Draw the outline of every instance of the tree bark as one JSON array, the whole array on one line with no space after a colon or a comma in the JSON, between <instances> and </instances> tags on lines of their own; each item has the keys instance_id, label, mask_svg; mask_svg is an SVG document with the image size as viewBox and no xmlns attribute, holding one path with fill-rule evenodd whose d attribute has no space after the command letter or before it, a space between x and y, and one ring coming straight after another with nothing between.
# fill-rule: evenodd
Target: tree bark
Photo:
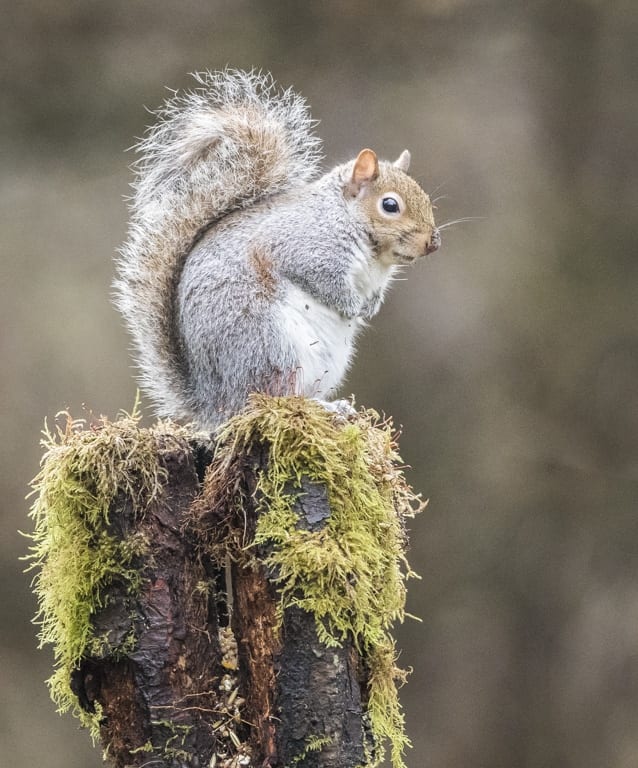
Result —
<instances>
[{"instance_id":1,"label":"tree bark","mask_svg":"<svg viewBox=\"0 0 638 768\"><path fill-rule=\"evenodd\" d=\"M203 472L213 454L195 447L190 451L169 450L159 455L167 474L166 493L136 522L129 502L118 498L111 509L111 532L118 537L142 536L149 545L136 564L141 576L141 589L132 597L121 584L113 583L104 607L94 618L95 636L108 637L119 650L116 655L96 653L82 660L71 684L81 706L90 711L102 708L101 738L112 766L218 767L248 765L266 768L353 768L364 765L372 747L364 718L366 679L365 668L351 642L330 649L318 640L314 616L296 608L287 608L279 622L276 576L261 563L269 552L263 547L249 567L244 557L231 553L232 608L227 605L222 567L210 559L192 517L191 504L200 492ZM246 458L242 476L244 507L241 512L248 542L253 537L257 521L256 482L268 459L264 449ZM323 527L330 514L325 488L303 479L303 497L297 503L301 526L314 530ZM236 663L229 662L220 644L220 629L230 621L237 648Z\"/></svg>"},{"instance_id":2,"label":"tree bark","mask_svg":"<svg viewBox=\"0 0 638 768\"><path fill-rule=\"evenodd\" d=\"M108 638L118 648L124 638L131 637L130 650L83 659L72 684L82 706L93 712L99 703L102 713L100 732L102 744L114 767L150 765L168 766L207 766L216 748L217 739L211 724L218 701L217 684L222 674L215 593L201 588L210 578L192 540L184 532L184 524L200 485L193 453L173 449L160 452L159 460L167 475L164 496L152 504L138 521L127 498L117 498L112 506L110 516L111 533L118 537L142 536L148 544L145 555L138 557L135 564L141 576L141 588L134 597L118 583L113 584L105 601L106 607L95 615L93 623L95 636Z\"/></svg>"},{"instance_id":3,"label":"tree bark","mask_svg":"<svg viewBox=\"0 0 638 768\"><path fill-rule=\"evenodd\" d=\"M318 639L314 616L298 608L289 608L284 611L280 633L274 630L278 597L274 581L277 575L262 567L249 573L237 565L233 570L234 601L233 626L239 641L239 656L242 687L249 692L249 719L256 723L259 752L265 760L264 765L282 767L293 765L305 768L353 768L364 765L366 740L362 703L363 667L352 643L347 641L338 647L327 647ZM331 513L324 487L302 478L302 493L295 506L301 527L316 531L324 526ZM262 456L245 475L253 498L257 473L264 470L266 459ZM247 529L253 532L257 517L256 503L250 503L244 509ZM266 547L259 547L259 559L265 559L269 553Z\"/></svg>"}]
</instances>

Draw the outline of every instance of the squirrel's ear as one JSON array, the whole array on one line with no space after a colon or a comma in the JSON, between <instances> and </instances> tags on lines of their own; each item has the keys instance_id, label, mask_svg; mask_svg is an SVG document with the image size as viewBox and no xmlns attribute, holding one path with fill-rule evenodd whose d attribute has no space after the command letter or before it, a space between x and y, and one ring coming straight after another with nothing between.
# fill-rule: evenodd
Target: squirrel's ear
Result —
<instances>
[{"instance_id":1,"label":"squirrel's ear","mask_svg":"<svg viewBox=\"0 0 638 768\"><path fill-rule=\"evenodd\" d=\"M378 159L374 151L370 149L363 149L358 155L354 163L351 180L352 186L356 194L364 184L375 180L379 174Z\"/></svg>"},{"instance_id":2,"label":"squirrel's ear","mask_svg":"<svg viewBox=\"0 0 638 768\"><path fill-rule=\"evenodd\" d=\"M398 168L400 170L407 173L410 164L411 156L409 151L406 148L400 155L397 160L393 163L394 167Z\"/></svg>"}]
</instances>

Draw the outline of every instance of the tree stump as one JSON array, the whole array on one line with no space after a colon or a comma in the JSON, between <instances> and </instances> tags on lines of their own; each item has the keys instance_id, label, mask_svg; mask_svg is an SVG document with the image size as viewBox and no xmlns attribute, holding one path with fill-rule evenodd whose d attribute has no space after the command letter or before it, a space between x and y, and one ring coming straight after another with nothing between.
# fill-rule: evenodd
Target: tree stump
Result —
<instances>
[{"instance_id":1,"label":"tree stump","mask_svg":"<svg viewBox=\"0 0 638 768\"><path fill-rule=\"evenodd\" d=\"M105 420L90 433L69 427L48 443L49 451L36 485L34 561L40 569L36 582L43 626L42 640L54 642L59 665L51 689L62 709L73 707L101 742L107 759L115 768L137 766L234 768L241 765L269 768L355 768L379 764L384 739L391 740L393 764L401 768L405 739L394 679L399 677L387 625L401 615L404 596L403 519L417 500L403 481L388 426L366 421L356 425L331 424L332 416L298 398L262 398L247 418L210 445L167 423L142 431L134 419L112 424ZM341 490L348 504L352 497L368 529L354 528L342 510L345 532L335 537L335 505L344 504L337 490L350 476L353 486ZM363 575L382 558L380 548L359 568L370 535L378 547L391 548L382 578L376 577L369 596ZM312 591L313 571L295 571L307 554L319 562L329 598L324 606ZM69 611L58 613L67 594L74 613L85 613L87 626L80 642L68 643ZM307 442L335 439L319 463L303 457ZM292 438L300 455L282 464L280 433ZM341 444L346 447L324 482L317 466L332 465L331 451ZM361 501L387 516L382 532ZM372 480L358 478L364 459L374 465ZM282 557L286 540L296 540L299 549ZM98 573L88 590L81 580ZM81 566L68 565L74 551ZM273 401L277 406L277 421L272 421ZM267 416L272 428L260 430ZM360 603L365 617L355 615Z\"/></svg>"}]
</instances>

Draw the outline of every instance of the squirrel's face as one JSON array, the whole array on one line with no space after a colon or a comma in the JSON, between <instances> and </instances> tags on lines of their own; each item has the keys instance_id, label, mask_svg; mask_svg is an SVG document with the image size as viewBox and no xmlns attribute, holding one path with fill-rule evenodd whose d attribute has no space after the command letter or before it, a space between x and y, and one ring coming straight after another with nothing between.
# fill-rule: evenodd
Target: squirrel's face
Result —
<instances>
[{"instance_id":1,"label":"squirrel's face","mask_svg":"<svg viewBox=\"0 0 638 768\"><path fill-rule=\"evenodd\" d=\"M376 155L371 149L365 149L360 152L353 165L351 177L346 188L346 194L353 197L363 216L377 259L388 264L408 264L436 250L440 244L440 235L434 221L432 205L429 197L414 179L407 175L410 158L409 152L405 150L394 164L378 160Z\"/></svg>"}]
</instances>

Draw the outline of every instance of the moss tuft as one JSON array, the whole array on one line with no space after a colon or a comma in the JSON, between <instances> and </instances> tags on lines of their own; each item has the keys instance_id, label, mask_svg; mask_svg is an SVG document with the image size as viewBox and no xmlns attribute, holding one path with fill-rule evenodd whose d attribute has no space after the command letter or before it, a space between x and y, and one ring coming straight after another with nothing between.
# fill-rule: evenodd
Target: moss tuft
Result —
<instances>
[{"instance_id":1,"label":"moss tuft","mask_svg":"<svg viewBox=\"0 0 638 768\"><path fill-rule=\"evenodd\" d=\"M128 636L115 648L109 638L96 636L92 624L93 615L106 605L106 588L118 580L131 595L138 589L140 577L133 559L144 550L145 542L135 535L118 536L110 529L109 510L116 499L130 504L134 517L142 514L149 503L160 494L165 474L158 464L158 432L162 430L162 440L166 441L166 433L178 429L163 423L151 430L138 428L139 414L135 411L113 423L104 418L87 428L83 420L74 420L67 414L63 425L52 432L45 428L43 443L45 450L40 471L32 484L36 497L31 512L35 525L30 552L31 569L37 569L33 587L39 604L36 620L40 625L40 647L50 643L54 649L55 672L48 682L52 696L60 712L72 710L97 738L100 713L89 713L81 709L70 687L71 675L83 656L124 653L135 640Z\"/></svg>"},{"instance_id":2,"label":"moss tuft","mask_svg":"<svg viewBox=\"0 0 638 768\"><path fill-rule=\"evenodd\" d=\"M268 446L268 466L258 479L257 496L260 500L260 515L252 547L266 544L269 552L266 563L276 575L281 595L280 612L295 605L315 615L319 638L327 645L337 645L351 637L369 666L368 714L377 745L377 764L383 760L384 744L389 740L393 767L404 768L402 754L408 743L396 685L406 677L395 665L396 654L390 628L395 621L405 618L406 578L414 576L405 557L405 520L424 506L405 481L391 423L381 421L374 411L361 412L354 421L339 420L315 401L297 397L273 398L254 394L246 411L231 419L219 435L219 446L209 481L216 494L221 486L236 488L238 484L219 482L256 445ZM331 514L323 530L311 531L300 528L294 501L300 496L302 475L326 486Z\"/></svg>"},{"instance_id":3,"label":"moss tuft","mask_svg":"<svg viewBox=\"0 0 638 768\"><path fill-rule=\"evenodd\" d=\"M333 740L330 736L314 736L307 739L306 746L302 752L290 762L291 768L300 763L312 752L320 752L324 747L329 746Z\"/></svg>"}]
</instances>

